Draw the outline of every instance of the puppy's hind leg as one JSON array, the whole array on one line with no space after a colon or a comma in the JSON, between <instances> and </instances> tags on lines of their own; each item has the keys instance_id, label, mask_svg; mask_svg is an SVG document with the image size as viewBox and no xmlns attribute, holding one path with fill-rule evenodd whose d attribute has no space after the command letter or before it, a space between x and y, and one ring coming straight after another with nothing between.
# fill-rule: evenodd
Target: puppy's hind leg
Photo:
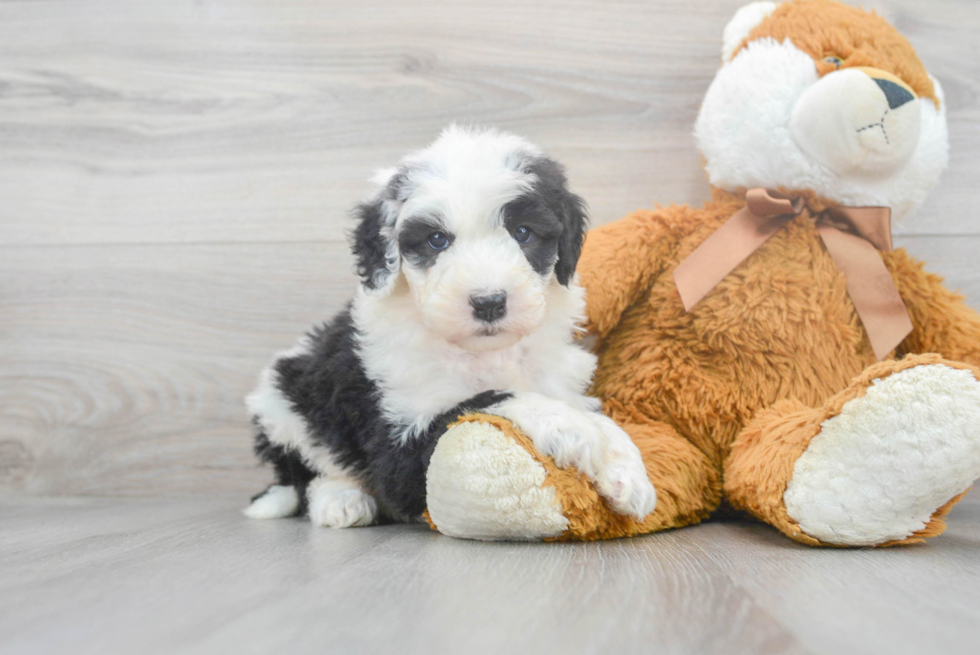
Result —
<instances>
[{"instance_id":1,"label":"puppy's hind leg","mask_svg":"<svg viewBox=\"0 0 980 655\"><path fill-rule=\"evenodd\" d=\"M270 464L274 467L276 482L260 493L252 497L250 505L243 511L247 517L257 519L281 518L303 514L306 508L306 490L314 474L304 463L296 451L280 445L271 443L260 427L253 447L257 456L262 462Z\"/></svg>"}]
</instances>

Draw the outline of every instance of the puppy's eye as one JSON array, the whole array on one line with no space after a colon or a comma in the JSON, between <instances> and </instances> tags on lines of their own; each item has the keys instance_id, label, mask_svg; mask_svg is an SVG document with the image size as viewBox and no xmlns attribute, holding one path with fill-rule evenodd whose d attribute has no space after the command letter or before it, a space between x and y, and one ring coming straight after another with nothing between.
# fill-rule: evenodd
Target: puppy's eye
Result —
<instances>
[{"instance_id":1,"label":"puppy's eye","mask_svg":"<svg viewBox=\"0 0 980 655\"><path fill-rule=\"evenodd\" d=\"M448 237L444 234L440 232L434 232L427 238L427 242L430 247L435 250L442 250L448 247L450 242Z\"/></svg>"},{"instance_id":2,"label":"puppy's eye","mask_svg":"<svg viewBox=\"0 0 980 655\"><path fill-rule=\"evenodd\" d=\"M834 65L839 70L844 60L836 56L827 56L822 60L826 63Z\"/></svg>"},{"instance_id":3,"label":"puppy's eye","mask_svg":"<svg viewBox=\"0 0 980 655\"><path fill-rule=\"evenodd\" d=\"M513 238L520 243L524 244L529 242L533 234L533 233L528 227L524 226L520 226L515 230L513 234Z\"/></svg>"}]
</instances>

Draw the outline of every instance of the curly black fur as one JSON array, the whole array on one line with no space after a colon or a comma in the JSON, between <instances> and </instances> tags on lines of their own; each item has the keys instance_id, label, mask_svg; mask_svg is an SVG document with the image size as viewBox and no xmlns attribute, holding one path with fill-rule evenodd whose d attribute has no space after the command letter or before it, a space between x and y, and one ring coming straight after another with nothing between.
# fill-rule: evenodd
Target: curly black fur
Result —
<instances>
[{"instance_id":1,"label":"curly black fur","mask_svg":"<svg viewBox=\"0 0 980 655\"><path fill-rule=\"evenodd\" d=\"M395 438L402 427L387 422L380 407L378 387L367 376L356 350L356 330L348 307L331 321L309 333L311 346L307 353L279 360L275 366L278 377L278 388L307 423L313 443L329 449L335 462L356 477L377 502L383 516L396 521L418 521L425 508L425 473L434 448L449 424L461 415L486 408L510 397L509 393L486 391L463 402L435 418L424 432L403 443ZM271 444L260 429L254 449L261 459L275 466L277 484L296 486L302 497L314 474L294 451Z\"/></svg>"}]
</instances>

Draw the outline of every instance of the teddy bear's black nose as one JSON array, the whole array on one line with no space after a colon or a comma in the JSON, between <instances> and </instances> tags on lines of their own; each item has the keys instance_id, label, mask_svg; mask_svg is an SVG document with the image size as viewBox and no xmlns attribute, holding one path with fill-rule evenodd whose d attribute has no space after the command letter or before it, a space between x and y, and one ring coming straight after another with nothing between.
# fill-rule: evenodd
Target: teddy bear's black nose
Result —
<instances>
[{"instance_id":1,"label":"teddy bear's black nose","mask_svg":"<svg viewBox=\"0 0 980 655\"><path fill-rule=\"evenodd\" d=\"M889 109L895 109L915 99L913 94L900 85L888 80L875 78L874 80L884 93L888 101Z\"/></svg>"},{"instance_id":2,"label":"teddy bear's black nose","mask_svg":"<svg viewBox=\"0 0 980 655\"><path fill-rule=\"evenodd\" d=\"M489 323L499 320L506 315L506 302L507 296L505 292L499 292L491 295L481 296L471 296L470 303L473 309L474 316L479 320Z\"/></svg>"}]
</instances>

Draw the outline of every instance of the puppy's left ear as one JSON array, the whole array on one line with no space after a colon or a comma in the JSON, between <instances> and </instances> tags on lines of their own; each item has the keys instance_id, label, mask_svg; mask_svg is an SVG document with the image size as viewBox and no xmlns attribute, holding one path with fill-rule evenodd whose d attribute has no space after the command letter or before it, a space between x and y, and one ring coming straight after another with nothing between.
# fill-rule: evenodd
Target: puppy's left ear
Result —
<instances>
[{"instance_id":1,"label":"puppy's left ear","mask_svg":"<svg viewBox=\"0 0 980 655\"><path fill-rule=\"evenodd\" d=\"M585 201L579 196L570 192L567 187L567 180L563 166L552 159L543 157L536 160L529 166L528 171L537 177L539 191L551 210L559 219L563 226L558 245L558 257L555 267L555 273L560 284L567 286L572 278L580 255L588 225L588 215Z\"/></svg>"}]
</instances>

